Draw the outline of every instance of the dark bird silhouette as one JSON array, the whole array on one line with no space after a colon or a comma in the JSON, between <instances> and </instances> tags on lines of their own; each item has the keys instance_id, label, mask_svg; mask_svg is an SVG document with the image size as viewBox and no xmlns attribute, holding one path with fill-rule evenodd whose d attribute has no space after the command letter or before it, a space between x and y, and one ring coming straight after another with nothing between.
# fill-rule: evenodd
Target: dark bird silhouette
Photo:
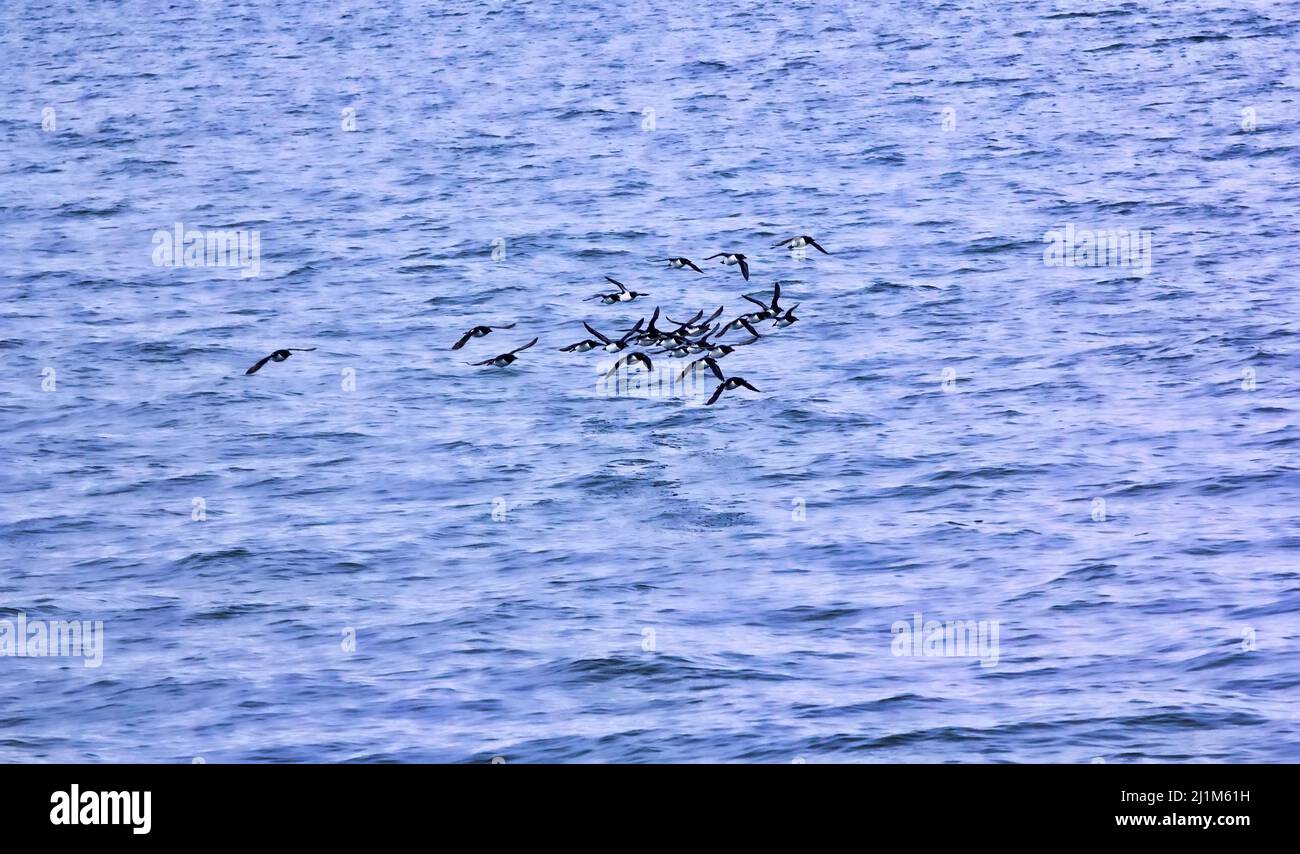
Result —
<instances>
[{"instance_id":1,"label":"dark bird silhouette","mask_svg":"<svg viewBox=\"0 0 1300 854\"><path fill-rule=\"evenodd\" d=\"M471 338L480 338L485 336L497 329L510 329L514 327L516 323L512 323L495 326L490 326L482 325L474 327L465 333L451 348L453 350L461 349L467 342Z\"/></svg>"},{"instance_id":2,"label":"dark bird silhouette","mask_svg":"<svg viewBox=\"0 0 1300 854\"><path fill-rule=\"evenodd\" d=\"M705 356L688 364L678 376L679 381L683 378L698 364L703 364L711 370L718 380L725 381L723 374L715 358L709 356Z\"/></svg>"},{"instance_id":3,"label":"dark bird silhouette","mask_svg":"<svg viewBox=\"0 0 1300 854\"><path fill-rule=\"evenodd\" d=\"M681 324L665 316L667 322L678 324L677 333L687 335L697 335L709 329L712 323L724 310L725 306L720 306L713 314L702 320L703 310L699 311L689 320Z\"/></svg>"},{"instance_id":4,"label":"dark bird silhouette","mask_svg":"<svg viewBox=\"0 0 1300 854\"><path fill-rule=\"evenodd\" d=\"M830 254L810 236L804 235L799 235L773 244L773 248L784 246L795 249L810 245L825 254Z\"/></svg>"},{"instance_id":5,"label":"dark bird silhouette","mask_svg":"<svg viewBox=\"0 0 1300 854\"><path fill-rule=\"evenodd\" d=\"M794 314L794 310L800 305L796 304L786 310L784 315L774 319L773 326L779 328L788 327L799 320Z\"/></svg>"},{"instance_id":6,"label":"dark bird silhouette","mask_svg":"<svg viewBox=\"0 0 1300 854\"><path fill-rule=\"evenodd\" d=\"M729 253L723 252L710 256L704 260L711 260L714 258L722 258L723 265L739 265L743 278L747 281L749 278L749 267L747 261L747 256L739 253Z\"/></svg>"},{"instance_id":7,"label":"dark bird silhouette","mask_svg":"<svg viewBox=\"0 0 1300 854\"><path fill-rule=\"evenodd\" d=\"M261 359L245 371L247 376L257 372L270 361L278 362L282 362L289 358L293 352L309 352L318 349L314 347L312 348L296 348L280 349Z\"/></svg>"},{"instance_id":8,"label":"dark bird silhouette","mask_svg":"<svg viewBox=\"0 0 1300 854\"><path fill-rule=\"evenodd\" d=\"M642 363L647 371L653 371L651 359L644 353L638 351L629 354L619 359L606 373L606 377L613 375L621 367L626 365L630 368L634 363Z\"/></svg>"},{"instance_id":9,"label":"dark bird silhouette","mask_svg":"<svg viewBox=\"0 0 1300 854\"><path fill-rule=\"evenodd\" d=\"M744 315L734 319L723 326L719 334L719 338L725 335L729 331L737 326L743 327L747 331L756 339L760 337L750 321L750 315Z\"/></svg>"},{"instance_id":10,"label":"dark bird silhouette","mask_svg":"<svg viewBox=\"0 0 1300 854\"><path fill-rule=\"evenodd\" d=\"M629 290L626 286L610 277L606 276L606 280L620 288L618 292L610 293L599 293L583 299L586 301L593 299L600 299L602 303L607 305L620 302L627 302L641 296L648 296L648 293Z\"/></svg>"},{"instance_id":11,"label":"dark bird silhouette","mask_svg":"<svg viewBox=\"0 0 1300 854\"><path fill-rule=\"evenodd\" d=\"M742 377L737 376L733 376L728 378L718 386L716 388L706 405L713 405L719 399L723 392L743 387L755 392L760 391Z\"/></svg>"},{"instance_id":12,"label":"dark bird silhouette","mask_svg":"<svg viewBox=\"0 0 1300 854\"><path fill-rule=\"evenodd\" d=\"M483 366L490 365L498 367L504 367L509 365L514 362L517 358L516 354L528 349L537 343L538 339L536 337L527 344L508 352L480 362L474 363L465 363L471 366Z\"/></svg>"},{"instance_id":13,"label":"dark bird silhouette","mask_svg":"<svg viewBox=\"0 0 1300 854\"><path fill-rule=\"evenodd\" d=\"M704 272L689 259L684 257L675 257L677 258L650 259L654 263L658 263L667 262L671 268L679 269L684 267L688 267L700 273Z\"/></svg>"}]
</instances>

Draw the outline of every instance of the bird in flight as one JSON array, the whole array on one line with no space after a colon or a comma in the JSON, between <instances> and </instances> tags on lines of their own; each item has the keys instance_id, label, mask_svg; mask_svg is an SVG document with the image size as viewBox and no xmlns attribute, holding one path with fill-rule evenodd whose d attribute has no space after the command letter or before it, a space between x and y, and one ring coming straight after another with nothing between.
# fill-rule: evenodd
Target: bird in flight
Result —
<instances>
[{"instance_id":1,"label":"bird in flight","mask_svg":"<svg viewBox=\"0 0 1300 854\"><path fill-rule=\"evenodd\" d=\"M297 348L279 349L258 361L245 371L247 376L257 372L270 361L278 362L282 362L289 358L293 352L308 352L313 351L317 348Z\"/></svg>"},{"instance_id":2,"label":"bird in flight","mask_svg":"<svg viewBox=\"0 0 1300 854\"><path fill-rule=\"evenodd\" d=\"M483 366L490 365L498 367L504 367L509 365L514 362L517 358L516 354L528 349L537 343L538 339L536 337L528 343L516 349L477 363L465 363L471 366Z\"/></svg>"},{"instance_id":3,"label":"bird in flight","mask_svg":"<svg viewBox=\"0 0 1300 854\"><path fill-rule=\"evenodd\" d=\"M468 331L452 346L451 350L456 350L460 349L467 343L470 338L480 338L485 336L497 329L509 329L514 327L516 323L511 323L494 326L488 326L484 325L476 326Z\"/></svg>"}]
</instances>

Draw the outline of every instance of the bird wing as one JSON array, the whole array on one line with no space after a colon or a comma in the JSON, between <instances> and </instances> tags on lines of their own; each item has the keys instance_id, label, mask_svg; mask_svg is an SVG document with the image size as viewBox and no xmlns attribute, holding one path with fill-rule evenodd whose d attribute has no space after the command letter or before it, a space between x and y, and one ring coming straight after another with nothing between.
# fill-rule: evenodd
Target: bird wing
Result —
<instances>
[{"instance_id":1,"label":"bird wing","mask_svg":"<svg viewBox=\"0 0 1300 854\"><path fill-rule=\"evenodd\" d=\"M774 285L773 295L771 303L771 307L773 311L777 311L779 314L778 302L780 297L781 289L779 281L776 281Z\"/></svg>"},{"instance_id":2,"label":"bird wing","mask_svg":"<svg viewBox=\"0 0 1300 854\"><path fill-rule=\"evenodd\" d=\"M682 259L685 261L686 265L697 272L702 273L702 270L694 263L688 259Z\"/></svg>"},{"instance_id":3,"label":"bird wing","mask_svg":"<svg viewBox=\"0 0 1300 854\"><path fill-rule=\"evenodd\" d=\"M771 245L773 249L774 248L786 245L790 243L797 238L792 237L781 241Z\"/></svg>"},{"instance_id":4,"label":"bird wing","mask_svg":"<svg viewBox=\"0 0 1300 854\"><path fill-rule=\"evenodd\" d=\"M316 346L311 348L288 348L287 351L290 352L308 352L317 350Z\"/></svg>"},{"instance_id":5,"label":"bird wing","mask_svg":"<svg viewBox=\"0 0 1300 854\"><path fill-rule=\"evenodd\" d=\"M724 252L718 253L707 257L703 260L711 260L715 258L724 257L727 253Z\"/></svg>"},{"instance_id":6,"label":"bird wing","mask_svg":"<svg viewBox=\"0 0 1300 854\"><path fill-rule=\"evenodd\" d=\"M644 322L644 318L640 318L632 329L627 332L619 341L620 344L625 343L633 336L639 333Z\"/></svg>"},{"instance_id":7,"label":"bird wing","mask_svg":"<svg viewBox=\"0 0 1300 854\"><path fill-rule=\"evenodd\" d=\"M823 247L810 237L805 237L806 242L814 247L820 251L824 254L829 254L829 252L823 248Z\"/></svg>"},{"instance_id":8,"label":"bird wing","mask_svg":"<svg viewBox=\"0 0 1300 854\"><path fill-rule=\"evenodd\" d=\"M533 346L537 343L538 339L536 336L535 338L525 345L509 352L509 354L514 354L528 349Z\"/></svg>"},{"instance_id":9,"label":"bird wing","mask_svg":"<svg viewBox=\"0 0 1300 854\"><path fill-rule=\"evenodd\" d=\"M620 292L626 292L627 288L620 282L608 276L605 276L606 280L615 285L620 289Z\"/></svg>"},{"instance_id":10,"label":"bird wing","mask_svg":"<svg viewBox=\"0 0 1300 854\"><path fill-rule=\"evenodd\" d=\"M748 381L743 378L736 378L740 385L752 391L756 392L760 391L758 389L751 385Z\"/></svg>"},{"instance_id":11,"label":"bird wing","mask_svg":"<svg viewBox=\"0 0 1300 854\"><path fill-rule=\"evenodd\" d=\"M273 354L262 358L252 366L246 370L246 375L250 375L255 373L271 360Z\"/></svg>"},{"instance_id":12,"label":"bird wing","mask_svg":"<svg viewBox=\"0 0 1300 854\"><path fill-rule=\"evenodd\" d=\"M742 295L743 298L748 300L753 303L766 310L770 307L765 303L761 301L754 297L747 295Z\"/></svg>"},{"instance_id":13,"label":"bird wing","mask_svg":"<svg viewBox=\"0 0 1300 854\"><path fill-rule=\"evenodd\" d=\"M749 322L749 321L743 318L739 319L740 324L756 338L760 337L756 330L754 328Z\"/></svg>"},{"instance_id":14,"label":"bird wing","mask_svg":"<svg viewBox=\"0 0 1300 854\"><path fill-rule=\"evenodd\" d=\"M618 359L609 370L605 374L606 377L610 376L617 372L620 367L624 365L629 356L625 356Z\"/></svg>"},{"instance_id":15,"label":"bird wing","mask_svg":"<svg viewBox=\"0 0 1300 854\"><path fill-rule=\"evenodd\" d=\"M463 335L451 348L453 350L457 350L462 348L472 336L473 330L470 330Z\"/></svg>"},{"instance_id":16,"label":"bird wing","mask_svg":"<svg viewBox=\"0 0 1300 854\"><path fill-rule=\"evenodd\" d=\"M589 325L585 320L583 326L594 336L602 342L606 344L612 343L609 339Z\"/></svg>"},{"instance_id":17,"label":"bird wing","mask_svg":"<svg viewBox=\"0 0 1300 854\"><path fill-rule=\"evenodd\" d=\"M720 384L715 390L705 405L713 405L719 398L725 389L725 385Z\"/></svg>"},{"instance_id":18,"label":"bird wing","mask_svg":"<svg viewBox=\"0 0 1300 854\"><path fill-rule=\"evenodd\" d=\"M738 261L743 277L747 282L749 278L749 268L746 259L740 258Z\"/></svg>"},{"instance_id":19,"label":"bird wing","mask_svg":"<svg viewBox=\"0 0 1300 854\"><path fill-rule=\"evenodd\" d=\"M511 329L516 326L516 322L512 322L508 324L501 324L494 326L488 328L494 330L499 329Z\"/></svg>"},{"instance_id":20,"label":"bird wing","mask_svg":"<svg viewBox=\"0 0 1300 854\"><path fill-rule=\"evenodd\" d=\"M724 381L724 376L716 360L710 357L705 357L702 361L710 368L712 372L719 381Z\"/></svg>"}]
</instances>

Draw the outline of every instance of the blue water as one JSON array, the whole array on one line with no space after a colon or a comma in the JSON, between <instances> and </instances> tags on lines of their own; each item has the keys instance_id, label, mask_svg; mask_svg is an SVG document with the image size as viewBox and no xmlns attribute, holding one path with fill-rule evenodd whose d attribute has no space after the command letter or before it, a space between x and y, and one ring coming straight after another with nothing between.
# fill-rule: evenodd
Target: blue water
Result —
<instances>
[{"instance_id":1,"label":"blue water","mask_svg":"<svg viewBox=\"0 0 1300 854\"><path fill-rule=\"evenodd\" d=\"M1300 761L1300 431L1297 427L1300 215L1300 4L1292 2L1010 3L486 2L128 3L5 2L0 22L0 431L0 619L104 621L103 665L72 657L0 657L0 761L26 761L987 762ZM726 392L715 407L600 393L601 353L559 353L593 326L612 333L661 306L674 320L724 304L728 320L778 281L801 318L719 363L761 390ZM259 231L260 275L229 268L155 266L151 236L176 224ZM1151 268L1046 266L1045 233L1068 226L1149 233ZM997 622L996 661L958 655L896 655L895 623L923 620ZM651 295L623 305L584 302L608 274ZM770 244L810 233L831 252L799 258ZM247 366L279 347L318 347L246 377ZM509 369L466 365L540 337ZM750 255L753 279L703 257L725 249ZM654 267L646 259L683 254L705 273ZM474 324L516 325L449 350Z\"/></svg>"}]
</instances>

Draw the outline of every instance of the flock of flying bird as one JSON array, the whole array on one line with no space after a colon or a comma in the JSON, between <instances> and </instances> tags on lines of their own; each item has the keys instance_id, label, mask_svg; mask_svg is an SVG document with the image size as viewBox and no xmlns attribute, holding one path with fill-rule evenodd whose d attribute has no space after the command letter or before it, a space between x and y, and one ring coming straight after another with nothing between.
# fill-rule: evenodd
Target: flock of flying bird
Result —
<instances>
[{"instance_id":1,"label":"flock of flying bird","mask_svg":"<svg viewBox=\"0 0 1300 854\"><path fill-rule=\"evenodd\" d=\"M619 353L634 347L659 348L658 356L667 355L674 358L698 357L689 362L678 376L679 380L699 364L707 367L720 382L705 405L715 404L723 392L743 388L758 392L743 376L724 376L718 361L742 346L754 343L761 337L754 324L770 320L775 328L789 327L799 319L793 314L798 304L787 307L780 306L781 286L779 281L774 284L770 301L766 302L747 294L742 297L757 306L757 310L742 314L724 323L715 323L726 308L722 305L706 318L702 309L682 323L663 316L672 329L659 328L660 308L656 307L648 323L642 318L616 338L605 336L585 320L583 326L592 337L558 348L563 352L585 352L599 348L609 353ZM605 279L619 290L594 294L583 301L599 299L602 305L629 302L649 294L632 290L607 275ZM471 366L507 367L518 359L518 354L534 346L540 340L536 337L515 349L478 362L466 362ZM642 350L634 350L617 360L605 375L612 376L621 368L642 365L646 371L654 370L650 356ZM497 330L514 328L515 323L492 325L477 325L466 332L452 345L451 350L461 350L472 338L482 338ZM720 258L723 265L737 266L746 282L750 274L748 257L742 253L724 252L707 257L706 261ZM254 374L269 362L283 362L295 352L311 352L314 348L280 348L247 369L246 374ZM810 246L825 254L830 254L809 235L799 235L772 245L795 250ZM650 260L677 269L689 268L701 274L701 268L685 256ZM743 328L751 337L734 345L723 344L716 340L737 328Z\"/></svg>"}]
</instances>

